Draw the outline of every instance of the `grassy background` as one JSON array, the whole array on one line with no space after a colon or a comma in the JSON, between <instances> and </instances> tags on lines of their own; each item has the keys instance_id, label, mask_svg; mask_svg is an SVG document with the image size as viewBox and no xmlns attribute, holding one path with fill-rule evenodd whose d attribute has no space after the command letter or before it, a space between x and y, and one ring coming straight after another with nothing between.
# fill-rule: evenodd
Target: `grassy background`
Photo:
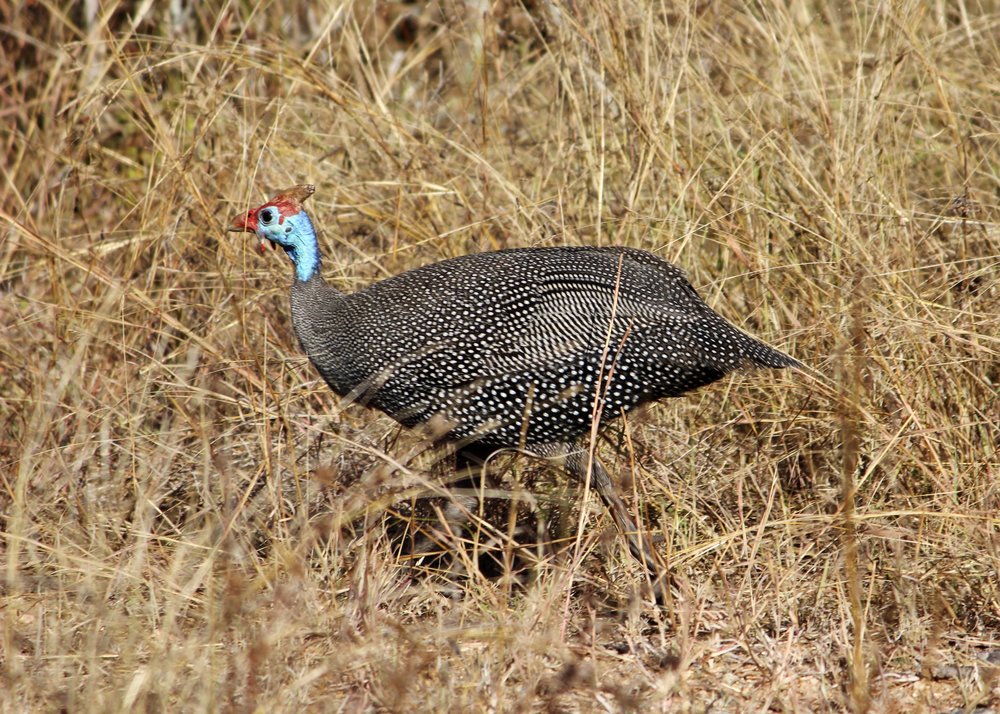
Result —
<instances>
[{"instance_id":1,"label":"grassy background","mask_svg":"<svg viewBox=\"0 0 1000 714\"><path fill-rule=\"evenodd\" d=\"M1000 367L1000 6L986 2L638 2L634 0L449 2L16 3L0 2L2 180L0 184L0 619L0 702L5 711L428 710L943 711L1000 705L1000 677L982 658L1000 650L1000 560L998 436ZM288 263L280 254L256 255L251 237L223 233L228 218L278 188L307 180L319 186L310 206L321 233L325 276L344 291L441 258L507 246L627 243L683 265L707 301L728 318L809 364L811 374L744 374L629 418L603 448L608 465L657 532L678 578L678 601L660 612L640 598L643 579L600 506L550 470L515 461L504 478L522 513L568 519L570 549L522 542L505 520L473 519L509 553L535 554L527 579L446 574L405 555L388 519L414 494L439 492L438 456L382 415L338 404L300 353L287 310ZM462 533L437 525L443 547L461 552Z\"/></svg>"}]
</instances>

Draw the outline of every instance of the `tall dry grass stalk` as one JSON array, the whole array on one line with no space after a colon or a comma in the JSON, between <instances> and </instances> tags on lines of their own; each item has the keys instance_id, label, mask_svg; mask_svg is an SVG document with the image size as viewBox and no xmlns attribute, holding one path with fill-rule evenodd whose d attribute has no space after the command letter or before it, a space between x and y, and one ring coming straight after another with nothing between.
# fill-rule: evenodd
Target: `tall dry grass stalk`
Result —
<instances>
[{"instance_id":1,"label":"tall dry grass stalk","mask_svg":"<svg viewBox=\"0 0 1000 714\"><path fill-rule=\"evenodd\" d=\"M1000 9L994 3L638 2L634 0L402 3L361 0L338 3L0 3L0 400L0 675L0 710L379 710L948 711L1000 706L996 662L1000 648L999 440L1000 398L1000 178ZM420 439L363 408L338 405L302 356L289 326L286 261L223 233L227 218L277 187L308 181L320 186L313 205L329 280L348 291L408 268L467 252L525 245L620 244L645 248L682 265L713 308L810 365L803 375L746 374L628 418L596 447L673 569L677 597L669 613L648 607L644 575L623 550L605 513L562 476L537 465L501 459L496 483L448 490L451 471Z\"/></svg>"},{"instance_id":2,"label":"tall dry grass stalk","mask_svg":"<svg viewBox=\"0 0 1000 714\"><path fill-rule=\"evenodd\" d=\"M851 319L846 342L840 348L842 401L840 405L842 463L841 488L842 543L844 562L844 575L850 619L851 648L847 656L848 666L848 704L854 713L863 713L870 709L871 697L865 650L867 623L863 598L863 581L859 563L859 542L856 515L857 486L856 477L860 460L860 437L859 430L862 390L862 374L865 349L865 326L866 276L859 267L847 305Z\"/></svg>"}]
</instances>

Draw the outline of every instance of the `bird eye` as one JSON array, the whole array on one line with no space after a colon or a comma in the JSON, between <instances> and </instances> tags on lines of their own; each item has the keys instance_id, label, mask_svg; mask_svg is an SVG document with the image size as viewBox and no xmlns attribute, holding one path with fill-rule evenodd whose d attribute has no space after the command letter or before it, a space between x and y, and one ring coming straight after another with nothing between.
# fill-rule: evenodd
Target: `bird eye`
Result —
<instances>
[{"instance_id":1,"label":"bird eye","mask_svg":"<svg viewBox=\"0 0 1000 714\"><path fill-rule=\"evenodd\" d=\"M259 219L262 224L268 224L272 223L275 218L275 211L270 208L265 208L258 213Z\"/></svg>"}]
</instances>

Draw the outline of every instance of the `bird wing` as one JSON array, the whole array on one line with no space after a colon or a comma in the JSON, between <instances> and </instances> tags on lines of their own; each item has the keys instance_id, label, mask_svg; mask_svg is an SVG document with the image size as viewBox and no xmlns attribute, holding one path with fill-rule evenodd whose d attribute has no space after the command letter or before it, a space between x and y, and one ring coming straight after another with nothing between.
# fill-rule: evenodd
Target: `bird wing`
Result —
<instances>
[{"instance_id":1,"label":"bird wing","mask_svg":"<svg viewBox=\"0 0 1000 714\"><path fill-rule=\"evenodd\" d=\"M366 383L396 391L430 385L446 391L477 388L478 384L505 380L515 375L539 376L554 370L575 369L582 374L585 365L607 364L618 357L650 365L654 372L662 368L727 372L748 362L747 344L759 344L716 314L697 294L681 269L644 251L625 248L580 248L551 251L518 250L475 256L476 270L463 273L448 261L422 269L420 300L413 300L414 273L406 300L397 303L401 323L415 327L407 333L393 332L393 342L384 342L377 331L367 351L371 356ZM369 290L365 299L385 303L396 294L382 291L391 285L391 279ZM469 294L480 291L489 298L470 306Z\"/></svg>"},{"instance_id":2,"label":"bird wing","mask_svg":"<svg viewBox=\"0 0 1000 714\"><path fill-rule=\"evenodd\" d=\"M621 248L603 248L576 254L564 265L557 263L543 265L531 281L511 290L511 300L518 304L506 314L522 315L523 324L514 329L496 331L497 339L483 344L487 371L498 372L532 371L544 366L573 360L592 359L606 350L613 356L629 340L650 339L679 346L675 360L678 364L706 362L697 347L699 333L726 328L740 335L703 302L680 269L645 252Z\"/></svg>"}]
</instances>

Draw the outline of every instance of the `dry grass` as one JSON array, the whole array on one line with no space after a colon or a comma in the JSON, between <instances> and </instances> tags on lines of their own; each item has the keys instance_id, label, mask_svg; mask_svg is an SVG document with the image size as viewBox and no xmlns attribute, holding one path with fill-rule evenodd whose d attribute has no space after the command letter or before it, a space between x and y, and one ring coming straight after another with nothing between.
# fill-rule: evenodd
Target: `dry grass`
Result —
<instances>
[{"instance_id":1,"label":"dry grass","mask_svg":"<svg viewBox=\"0 0 1000 714\"><path fill-rule=\"evenodd\" d=\"M15 3L1 1L0 305L0 566L2 709L33 710L760 711L953 711L1000 705L997 671L981 658L1000 649L1000 469L997 448L1000 413L1000 8L990 3L642 3L631 0L500 0L490 3L137 3ZM276 188L306 180L320 186L312 209L322 233L327 277L345 290L441 258L504 246L617 243L643 247L682 265L714 308L811 365L812 375L747 374L633 416L610 436L625 458L604 452L649 523L657 525L679 581L679 601L660 612L637 596L644 577L612 532L609 517L557 474L520 462L505 472L522 514L556 521L588 520L578 550L533 544L506 520L477 519L474 530L537 563L526 585L478 571L446 574L408 556L394 536L412 495L440 492L436 456L384 417L336 402L298 351L287 308L288 261L222 231L229 216ZM459 566L476 555L441 538Z\"/></svg>"}]
</instances>

